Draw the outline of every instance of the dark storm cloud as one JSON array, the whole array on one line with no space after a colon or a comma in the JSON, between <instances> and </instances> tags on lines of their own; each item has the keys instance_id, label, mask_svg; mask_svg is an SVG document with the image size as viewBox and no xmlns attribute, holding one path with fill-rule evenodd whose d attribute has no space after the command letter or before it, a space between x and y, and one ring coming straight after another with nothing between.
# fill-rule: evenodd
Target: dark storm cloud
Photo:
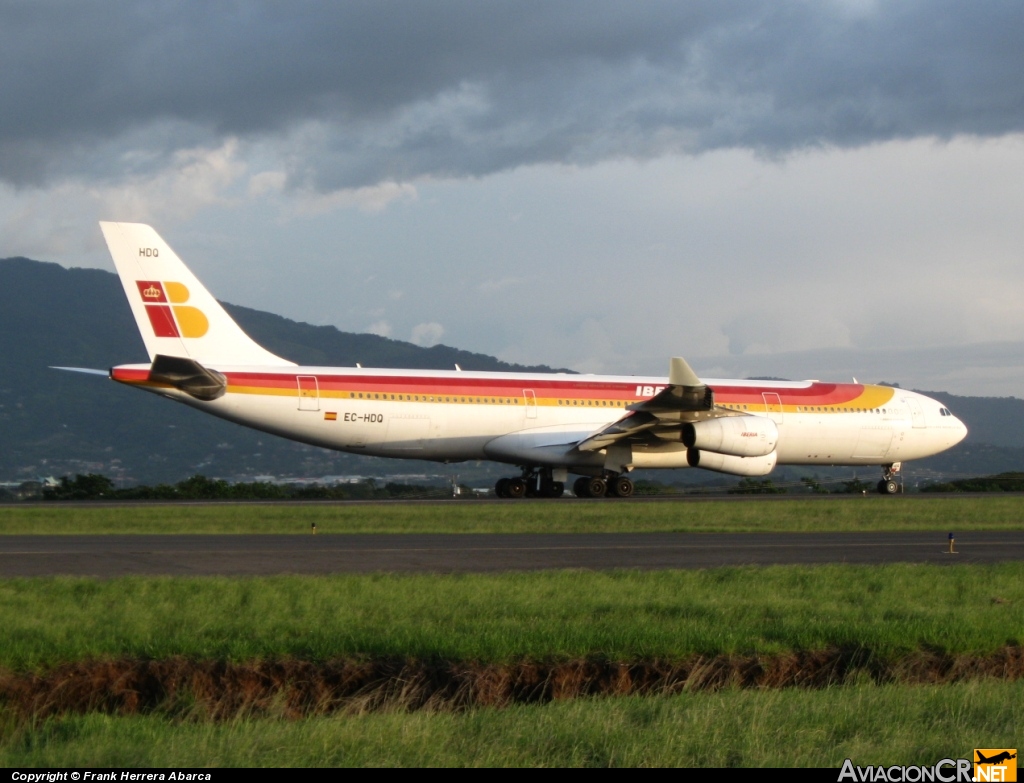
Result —
<instances>
[{"instance_id":1,"label":"dark storm cloud","mask_svg":"<svg viewBox=\"0 0 1024 783\"><path fill-rule=\"evenodd\" d=\"M0 7L0 177L20 185L68 176L112 178L159 165L176 150L231 135L264 146L288 162L291 179L327 189L423 175L473 176L540 161L590 162L614 157L744 146L771 154L819 144L854 145L910 136L995 135L1024 129L1024 5L1017 3L829 3L527 2L346 2L342 3L12 3Z\"/></svg>"}]
</instances>

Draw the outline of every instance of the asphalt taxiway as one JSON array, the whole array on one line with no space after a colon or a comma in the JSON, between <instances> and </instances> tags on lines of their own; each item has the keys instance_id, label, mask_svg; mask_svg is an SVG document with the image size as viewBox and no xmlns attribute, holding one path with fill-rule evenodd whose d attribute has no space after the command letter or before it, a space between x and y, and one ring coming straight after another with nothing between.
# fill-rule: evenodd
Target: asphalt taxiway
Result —
<instances>
[{"instance_id":1,"label":"asphalt taxiway","mask_svg":"<svg viewBox=\"0 0 1024 783\"><path fill-rule=\"evenodd\" d=\"M953 563L987 563L1024 559L1024 531L966 533L956 540L956 554L949 554L946 534L937 532L720 534L708 533L529 534L347 535L22 535L0 536L0 577L77 575L107 578L126 575L247 575L394 572L488 572L569 568L600 570L613 569L688 569L735 565L838 563L876 564L902 562Z\"/></svg>"}]
</instances>

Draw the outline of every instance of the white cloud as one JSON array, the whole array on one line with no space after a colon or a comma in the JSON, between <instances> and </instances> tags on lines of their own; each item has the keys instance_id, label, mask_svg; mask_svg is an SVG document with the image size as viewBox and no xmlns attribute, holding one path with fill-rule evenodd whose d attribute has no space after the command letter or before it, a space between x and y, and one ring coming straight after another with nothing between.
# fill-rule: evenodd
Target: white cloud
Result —
<instances>
[{"instance_id":1,"label":"white cloud","mask_svg":"<svg viewBox=\"0 0 1024 783\"><path fill-rule=\"evenodd\" d=\"M314 216L343 209L355 208L368 213L380 212L396 201L415 201L418 197L417 188L410 183L384 182L377 185L348 189L342 189L324 193L311 189L302 189L297 191L291 203L291 211L298 216Z\"/></svg>"},{"instance_id":2,"label":"white cloud","mask_svg":"<svg viewBox=\"0 0 1024 783\"><path fill-rule=\"evenodd\" d=\"M287 174L283 171L262 171L250 177L247 191L249 198L257 198L269 194L280 194L285 188L287 181Z\"/></svg>"},{"instance_id":3,"label":"white cloud","mask_svg":"<svg viewBox=\"0 0 1024 783\"><path fill-rule=\"evenodd\" d=\"M516 277L504 277L499 279L489 279L484 281L477 285L477 291L481 294L487 296L501 292L513 287L521 285L524 281L520 278Z\"/></svg>"},{"instance_id":4,"label":"white cloud","mask_svg":"<svg viewBox=\"0 0 1024 783\"><path fill-rule=\"evenodd\" d=\"M169 166L148 177L140 177L119 186L92 187L88 190L106 209L120 220L148 222L158 219L184 220L209 207L230 205L238 199L233 188L247 172L247 164L240 158L238 139L229 138L216 149L198 148L182 150L175 153Z\"/></svg>"},{"instance_id":5,"label":"white cloud","mask_svg":"<svg viewBox=\"0 0 1024 783\"><path fill-rule=\"evenodd\" d=\"M392 327L388 321L384 320L381 320L371 324L365 328L365 332L383 337L390 337L392 333Z\"/></svg>"},{"instance_id":6,"label":"white cloud","mask_svg":"<svg viewBox=\"0 0 1024 783\"><path fill-rule=\"evenodd\" d=\"M104 247L96 225L98 220L145 222L166 226L189 221L198 214L216 207L241 207L235 188L248 168L241 158L238 141L230 138L217 148L198 147L179 151L173 155L165 168L149 171L118 182L89 184L80 180L68 180L50 186L16 189L6 186L0 189L0 220L5 254L21 253L33 257L59 258L81 254L82 250L101 251ZM110 266L98 255L100 266Z\"/></svg>"},{"instance_id":7,"label":"white cloud","mask_svg":"<svg viewBox=\"0 0 1024 783\"><path fill-rule=\"evenodd\" d=\"M431 322L427 323L420 323L412 328L410 340L413 343L422 347L430 347L437 344L440 340L445 331L443 326L436 322Z\"/></svg>"},{"instance_id":8,"label":"white cloud","mask_svg":"<svg viewBox=\"0 0 1024 783\"><path fill-rule=\"evenodd\" d=\"M100 218L150 219L214 292L241 304L348 330L407 336L423 346L444 343L528 364L542 363L592 372L661 374L669 356L708 357L731 373L794 375L771 362L792 352L914 350L1014 339L1024 331L1024 223L1024 135L984 141L962 137L946 144L924 139L848 150L817 149L773 160L735 149L695 157L671 156L640 164L624 160L587 167L542 164L475 180L422 181L400 208L371 213L337 199L332 211L302 212L304 192L287 186L267 151L246 145L194 149L163 169L118 185L86 187L69 181L46 189L0 188L0 256L19 254L66 264L111 267L94 221ZM1018 376L1009 362L943 377L1005 392ZM828 376L830 362L803 367L799 375Z\"/></svg>"}]
</instances>

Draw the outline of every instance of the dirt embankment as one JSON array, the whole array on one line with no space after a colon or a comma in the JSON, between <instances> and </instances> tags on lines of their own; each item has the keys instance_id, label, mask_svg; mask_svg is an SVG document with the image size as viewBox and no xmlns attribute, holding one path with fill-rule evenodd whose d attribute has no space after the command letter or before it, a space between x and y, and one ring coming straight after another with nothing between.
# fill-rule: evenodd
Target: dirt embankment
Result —
<instances>
[{"instance_id":1,"label":"dirt embankment","mask_svg":"<svg viewBox=\"0 0 1024 783\"><path fill-rule=\"evenodd\" d=\"M37 717L93 711L114 714L158 713L198 719L226 719L244 715L275 715L292 717L389 709L453 710L477 706L499 706L603 695L662 694L733 687L752 688L825 687L867 678L879 683L947 683L978 678L1018 679L1024 676L1024 647L1010 645L988 656L954 655L921 651L885 660L863 649L789 653L773 656L694 656L681 660L612 661L586 660L492 664L458 661L427 661L412 659L308 661L289 659L235 663L175 658L160 660L121 659L74 662L39 673L0 672L0 702L18 714Z\"/></svg>"}]
</instances>

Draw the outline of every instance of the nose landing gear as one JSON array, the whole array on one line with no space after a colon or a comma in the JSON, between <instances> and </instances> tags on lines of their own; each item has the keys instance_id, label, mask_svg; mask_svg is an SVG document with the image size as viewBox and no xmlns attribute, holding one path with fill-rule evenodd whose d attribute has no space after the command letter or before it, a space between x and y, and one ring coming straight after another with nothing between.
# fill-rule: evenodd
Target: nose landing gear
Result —
<instances>
[{"instance_id":1,"label":"nose landing gear","mask_svg":"<svg viewBox=\"0 0 1024 783\"><path fill-rule=\"evenodd\" d=\"M899 484L895 480L889 479L890 480L883 479L878 482L877 488L879 493L885 495L893 495L899 493Z\"/></svg>"},{"instance_id":2,"label":"nose landing gear","mask_svg":"<svg viewBox=\"0 0 1024 783\"><path fill-rule=\"evenodd\" d=\"M894 495L902 492L902 483L898 480L902 463L891 463L893 464L883 466L883 478L879 482L877 486L877 490L880 494L887 495Z\"/></svg>"}]
</instances>

